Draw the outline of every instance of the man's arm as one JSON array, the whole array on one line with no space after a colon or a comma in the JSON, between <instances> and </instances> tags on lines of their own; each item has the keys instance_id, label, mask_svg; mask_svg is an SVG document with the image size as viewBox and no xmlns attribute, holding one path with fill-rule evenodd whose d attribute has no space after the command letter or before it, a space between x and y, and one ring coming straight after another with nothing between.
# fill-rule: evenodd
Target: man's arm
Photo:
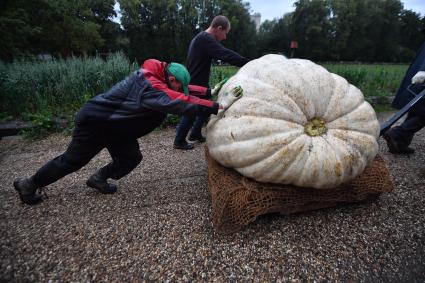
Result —
<instances>
[{"instance_id":1,"label":"man's arm","mask_svg":"<svg viewBox=\"0 0 425 283\"><path fill-rule=\"evenodd\" d=\"M140 97L138 102L141 107L164 113L169 113L173 114L195 116L201 114L217 114L219 108L219 104L215 102L198 98L190 95L186 96L182 93L167 88L161 89L150 88L150 90L140 89Z\"/></svg>"},{"instance_id":2,"label":"man's arm","mask_svg":"<svg viewBox=\"0 0 425 283\"><path fill-rule=\"evenodd\" d=\"M221 60L235 66L241 67L246 64L249 60L236 52L232 50L226 48L220 43L214 39L209 37L205 45L205 48L209 56L217 60Z\"/></svg>"}]
</instances>

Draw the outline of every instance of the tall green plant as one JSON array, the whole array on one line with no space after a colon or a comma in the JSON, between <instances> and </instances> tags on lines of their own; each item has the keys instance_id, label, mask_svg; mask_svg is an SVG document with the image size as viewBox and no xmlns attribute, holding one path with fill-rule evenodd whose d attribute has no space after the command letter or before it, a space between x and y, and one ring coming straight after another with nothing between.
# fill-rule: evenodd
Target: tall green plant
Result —
<instances>
[{"instance_id":1,"label":"tall green plant","mask_svg":"<svg viewBox=\"0 0 425 283\"><path fill-rule=\"evenodd\" d=\"M328 69L329 71L337 74L345 78L350 83L354 85L360 89L366 97L379 96L390 96L395 94L407 69L407 65L363 64L324 64L324 67Z\"/></svg>"},{"instance_id":2,"label":"tall green plant","mask_svg":"<svg viewBox=\"0 0 425 283\"><path fill-rule=\"evenodd\" d=\"M0 71L1 76L0 83L1 94L0 99L1 104L0 110L16 117L22 117L26 113L32 113L47 112L51 113L55 116L59 116L77 111L82 104L89 98L94 96L107 90L114 84L126 77L129 73L137 68L137 64L131 64L122 53L112 54L106 61L98 57L88 58L77 58L73 57L66 59L43 61L22 61L9 64L0 64Z\"/></svg>"}]
</instances>

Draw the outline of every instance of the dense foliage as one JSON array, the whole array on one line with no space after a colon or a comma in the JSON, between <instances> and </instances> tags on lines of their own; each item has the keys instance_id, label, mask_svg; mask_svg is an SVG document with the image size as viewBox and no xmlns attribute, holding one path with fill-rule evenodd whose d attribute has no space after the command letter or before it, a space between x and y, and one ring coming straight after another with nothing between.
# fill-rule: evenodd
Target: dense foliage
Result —
<instances>
[{"instance_id":1,"label":"dense foliage","mask_svg":"<svg viewBox=\"0 0 425 283\"><path fill-rule=\"evenodd\" d=\"M320 61L330 60L381 62L409 62L425 38L424 33L425 19L413 11L403 9L401 0L361 0L351 1L329 0L299 0L295 2L295 11L272 21L265 21L257 34L254 23L250 19L250 10L249 1L235 0L118 0L77 0L73 1L55 0L3 0L0 5L0 60L9 61L27 55L49 54L58 57L102 54L121 50L125 52L132 61L136 59L140 62L147 58L154 58L184 62L190 40L198 32L205 29L215 15L222 14L228 16L232 25L232 30L224 44L250 58L255 58L267 53L283 53L289 56L292 52L289 48L291 40L297 40L299 44L294 56ZM120 3L121 25L112 19L118 14L114 9L115 2Z\"/></svg>"},{"instance_id":2,"label":"dense foliage","mask_svg":"<svg viewBox=\"0 0 425 283\"><path fill-rule=\"evenodd\" d=\"M96 51L100 52L111 49L116 50L120 48L121 35L123 32L118 24L114 23L110 18L117 14L114 10L114 0L92 0L88 1L78 0L73 1L57 0L6 0L1 2L0 17L0 55L3 60L10 60L20 55L37 54L48 54L65 57L72 55L94 54Z\"/></svg>"},{"instance_id":3,"label":"dense foliage","mask_svg":"<svg viewBox=\"0 0 425 283\"><path fill-rule=\"evenodd\" d=\"M425 18L411 10L404 10L400 0L361 0L351 1L329 0L297 0L295 4L295 11L273 21L267 21L262 25L260 35L261 49L262 53L277 52L282 52L290 55L289 44L290 40L297 40L299 47L296 51L296 57L306 58L318 61L326 60L330 61L341 60L346 61L381 62L409 62L425 39Z\"/></svg>"}]
</instances>

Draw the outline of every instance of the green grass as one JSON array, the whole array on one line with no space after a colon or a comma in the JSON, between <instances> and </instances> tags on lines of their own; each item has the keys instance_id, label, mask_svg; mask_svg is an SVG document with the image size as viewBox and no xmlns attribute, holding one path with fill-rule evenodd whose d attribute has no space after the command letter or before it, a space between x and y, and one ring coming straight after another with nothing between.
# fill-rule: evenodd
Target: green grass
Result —
<instances>
[{"instance_id":1,"label":"green grass","mask_svg":"<svg viewBox=\"0 0 425 283\"><path fill-rule=\"evenodd\" d=\"M340 64L322 64L327 70L343 77L350 83L359 88L363 93L365 97L382 96L390 96L395 94L409 65L374 64L350 64L342 63Z\"/></svg>"},{"instance_id":2,"label":"green grass","mask_svg":"<svg viewBox=\"0 0 425 283\"><path fill-rule=\"evenodd\" d=\"M44 137L49 133L61 130L53 122L55 118L62 118L72 121L74 113L90 98L107 90L113 85L121 80L138 68L138 64L131 64L122 53L116 53L104 60L100 57L82 58L73 58L43 61L38 60L15 62L7 65L0 62L0 116L0 121L5 121L13 119L18 119L26 121L31 121L34 126L24 134L32 138Z\"/></svg>"},{"instance_id":3,"label":"green grass","mask_svg":"<svg viewBox=\"0 0 425 283\"><path fill-rule=\"evenodd\" d=\"M212 88L216 84L223 80L223 79L228 78L234 75L239 69L238 67L230 66L215 66L211 68L210 81L210 85Z\"/></svg>"},{"instance_id":4,"label":"green grass","mask_svg":"<svg viewBox=\"0 0 425 283\"><path fill-rule=\"evenodd\" d=\"M408 67L408 65L376 64L325 63L320 64L328 70L328 71L339 75L345 78L350 83L359 88L363 93L365 97L384 96L390 96L395 94ZM237 67L225 66L217 66L212 68L211 77L210 81L212 86L224 78L234 75L238 69Z\"/></svg>"},{"instance_id":5,"label":"green grass","mask_svg":"<svg viewBox=\"0 0 425 283\"><path fill-rule=\"evenodd\" d=\"M375 112L379 113L381 112L385 112L398 111L398 110L394 108L389 105L376 105L372 108L374 108Z\"/></svg>"}]
</instances>

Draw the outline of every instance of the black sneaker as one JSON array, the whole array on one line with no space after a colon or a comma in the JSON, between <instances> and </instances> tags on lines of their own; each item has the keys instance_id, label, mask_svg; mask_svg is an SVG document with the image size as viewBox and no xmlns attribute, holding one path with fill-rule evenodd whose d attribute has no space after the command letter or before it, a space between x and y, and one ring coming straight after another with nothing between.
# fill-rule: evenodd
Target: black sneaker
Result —
<instances>
[{"instance_id":1,"label":"black sneaker","mask_svg":"<svg viewBox=\"0 0 425 283\"><path fill-rule=\"evenodd\" d=\"M387 133L386 132L383 136L386 142L390 153L395 154L413 154L415 150L409 147L402 147Z\"/></svg>"},{"instance_id":2,"label":"black sneaker","mask_svg":"<svg viewBox=\"0 0 425 283\"><path fill-rule=\"evenodd\" d=\"M174 146L172 146L176 149L187 150L191 150L195 147L191 144L186 142L182 143L174 143Z\"/></svg>"},{"instance_id":3,"label":"black sneaker","mask_svg":"<svg viewBox=\"0 0 425 283\"><path fill-rule=\"evenodd\" d=\"M26 204L33 205L37 204L43 201L41 195L36 194L37 188L32 179L33 178L19 178L14 180L14 187L16 191L17 191L22 202Z\"/></svg>"},{"instance_id":4,"label":"black sneaker","mask_svg":"<svg viewBox=\"0 0 425 283\"><path fill-rule=\"evenodd\" d=\"M198 136L189 136L188 140L191 141L197 141L201 143L205 142L206 140L207 139L203 136L202 135Z\"/></svg>"},{"instance_id":5,"label":"black sneaker","mask_svg":"<svg viewBox=\"0 0 425 283\"><path fill-rule=\"evenodd\" d=\"M116 192L117 190L117 186L113 184L109 184L107 181L107 178L106 178L99 173L97 171L96 173L89 177L89 178L86 183L89 187L97 189L100 193L105 194L112 194Z\"/></svg>"}]
</instances>

